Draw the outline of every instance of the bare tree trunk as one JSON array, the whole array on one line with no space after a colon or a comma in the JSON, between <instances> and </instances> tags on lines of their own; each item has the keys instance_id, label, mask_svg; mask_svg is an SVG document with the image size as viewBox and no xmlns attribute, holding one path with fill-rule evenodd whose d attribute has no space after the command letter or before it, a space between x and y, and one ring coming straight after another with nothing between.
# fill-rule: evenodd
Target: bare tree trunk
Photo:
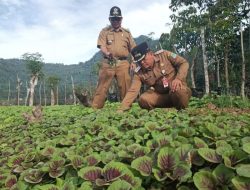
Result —
<instances>
[{"instance_id":1,"label":"bare tree trunk","mask_svg":"<svg viewBox=\"0 0 250 190\"><path fill-rule=\"evenodd\" d=\"M241 45L242 61L242 73L241 88L241 96L244 100L245 96L245 82L246 78L245 69L245 60L244 51L243 36L242 25L240 29L241 35Z\"/></svg>"},{"instance_id":2,"label":"bare tree trunk","mask_svg":"<svg viewBox=\"0 0 250 190\"><path fill-rule=\"evenodd\" d=\"M195 53L193 57L192 62L190 69L191 81L193 90L194 89L196 89L195 79L194 74L194 69L196 57L197 57L198 50L199 49L195 50Z\"/></svg>"},{"instance_id":3,"label":"bare tree trunk","mask_svg":"<svg viewBox=\"0 0 250 190\"><path fill-rule=\"evenodd\" d=\"M59 94L58 85L57 86L56 99L56 104L58 105Z\"/></svg>"},{"instance_id":4,"label":"bare tree trunk","mask_svg":"<svg viewBox=\"0 0 250 190\"><path fill-rule=\"evenodd\" d=\"M176 47L174 45L172 46L175 53L178 54Z\"/></svg>"},{"instance_id":5,"label":"bare tree trunk","mask_svg":"<svg viewBox=\"0 0 250 190\"><path fill-rule=\"evenodd\" d=\"M205 93L208 94L209 94L209 84L208 69L208 65L206 53L205 35L205 27L202 27L201 30L201 35L202 47L203 57L204 69L205 85Z\"/></svg>"},{"instance_id":6,"label":"bare tree trunk","mask_svg":"<svg viewBox=\"0 0 250 190\"><path fill-rule=\"evenodd\" d=\"M26 95L25 102L25 106L27 106L29 97L30 95L30 88L28 86L27 80L26 82L27 94Z\"/></svg>"},{"instance_id":7,"label":"bare tree trunk","mask_svg":"<svg viewBox=\"0 0 250 190\"><path fill-rule=\"evenodd\" d=\"M224 50L225 52L224 51L225 55L223 56L225 56L224 60L225 60L224 64L225 70L225 74L226 88L226 94L229 94L229 81L228 66L228 58L229 60L228 55L228 44L227 42Z\"/></svg>"},{"instance_id":8,"label":"bare tree trunk","mask_svg":"<svg viewBox=\"0 0 250 190\"><path fill-rule=\"evenodd\" d=\"M75 94L75 90L73 78L71 75L72 87L73 97L74 105L76 105L76 99Z\"/></svg>"},{"instance_id":9,"label":"bare tree trunk","mask_svg":"<svg viewBox=\"0 0 250 190\"><path fill-rule=\"evenodd\" d=\"M20 91L21 81L19 77L18 78L18 73L17 75L17 88L16 86L17 92L17 104L19 107L20 103Z\"/></svg>"},{"instance_id":10,"label":"bare tree trunk","mask_svg":"<svg viewBox=\"0 0 250 190\"><path fill-rule=\"evenodd\" d=\"M39 91L39 105L41 105L42 104L42 100L41 89L42 82L40 82Z\"/></svg>"},{"instance_id":11,"label":"bare tree trunk","mask_svg":"<svg viewBox=\"0 0 250 190\"><path fill-rule=\"evenodd\" d=\"M89 89L90 97L94 96L93 95L92 90L93 86L92 79L92 73L90 72L89 78L90 76L89 85Z\"/></svg>"},{"instance_id":12,"label":"bare tree trunk","mask_svg":"<svg viewBox=\"0 0 250 190\"><path fill-rule=\"evenodd\" d=\"M34 91L35 87L37 84L38 80L38 76L37 75L33 75L31 78L30 83L30 93L29 106L33 106L34 102L33 104L34 100Z\"/></svg>"},{"instance_id":13,"label":"bare tree trunk","mask_svg":"<svg viewBox=\"0 0 250 190\"><path fill-rule=\"evenodd\" d=\"M66 83L65 81L64 92L65 90L64 95L64 100L66 106L67 103L66 90L67 88L66 87Z\"/></svg>"},{"instance_id":14,"label":"bare tree trunk","mask_svg":"<svg viewBox=\"0 0 250 190\"><path fill-rule=\"evenodd\" d=\"M45 107L47 103L46 90L46 84L44 79L44 89L43 87L44 95L44 105Z\"/></svg>"},{"instance_id":15,"label":"bare tree trunk","mask_svg":"<svg viewBox=\"0 0 250 190\"><path fill-rule=\"evenodd\" d=\"M9 79L8 92L8 105L10 105L10 81Z\"/></svg>"},{"instance_id":16,"label":"bare tree trunk","mask_svg":"<svg viewBox=\"0 0 250 190\"><path fill-rule=\"evenodd\" d=\"M55 104L55 98L54 89L51 88L51 106L54 106Z\"/></svg>"},{"instance_id":17,"label":"bare tree trunk","mask_svg":"<svg viewBox=\"0 0 250 190\"><path fill-rule=\"evenodd\" d=\"M217 85L218 88L221 88L220 73L219 60L217 56L215 49L214 52L216 64L216 71Z\"/></svg>"}]
</instances>

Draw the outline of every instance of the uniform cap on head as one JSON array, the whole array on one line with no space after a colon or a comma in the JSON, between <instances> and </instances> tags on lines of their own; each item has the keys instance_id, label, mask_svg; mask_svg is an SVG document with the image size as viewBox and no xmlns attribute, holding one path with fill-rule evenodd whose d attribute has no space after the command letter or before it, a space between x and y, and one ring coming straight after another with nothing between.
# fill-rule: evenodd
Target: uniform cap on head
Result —
<instances>
[{"instance_id":1,"label":"uniform cap on head","mask_svg":"<svg viewBox=\"0 0 250 190\"><path fill-rule=\"evenodd\" d=\"M134 62L139 63L140 63L141 59L142 61L145 56L148 51L149 53L149 48L147 43L145 42L143 42L132 49L131 53L134 59Z\"/></svg>"},{"instance_id":2,"label":"uniform cap on head","mask_svg":"<svg viewBox=\"0 0 250 190\"><path fill-rule=\"evenodd\" d=\"M119 7L115 6L113 6L110 10L110 15L109 16L110 18L115 17L122 17L121 10Z\"/></svg>"}]
</instances>

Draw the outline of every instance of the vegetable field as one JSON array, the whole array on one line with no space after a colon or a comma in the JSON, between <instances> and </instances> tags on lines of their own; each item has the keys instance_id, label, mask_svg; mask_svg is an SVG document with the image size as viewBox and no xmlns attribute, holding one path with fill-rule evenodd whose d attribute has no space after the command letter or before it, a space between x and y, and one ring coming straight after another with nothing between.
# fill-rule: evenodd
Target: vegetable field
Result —
<instances>
[{"instance_id":1,"label":"vegetable field","mask_svg":"<svg viewBox=\"0 0 250 190\"><path fill-rule=\"evenodd\" d=\"M222 106L223 101L206 99L201 100L193 99L188 109L178 112L174 109L155 109L150 111L142 110L135 103L130 111L123 113L116 113L117 103L107 103L104 109L96 110L79 106L61 106L43 107L41 119L37 120L28 120L26 116L31 112L32 107L0 107L0 189L23 190L89 190L94 189L107 190L170 190L174 189L183 190L225 190L229 189L250 190L250 115L249 102L243 103L237 100L229 100L230 106L226 108Z\"/></svg>"}]
</instances>

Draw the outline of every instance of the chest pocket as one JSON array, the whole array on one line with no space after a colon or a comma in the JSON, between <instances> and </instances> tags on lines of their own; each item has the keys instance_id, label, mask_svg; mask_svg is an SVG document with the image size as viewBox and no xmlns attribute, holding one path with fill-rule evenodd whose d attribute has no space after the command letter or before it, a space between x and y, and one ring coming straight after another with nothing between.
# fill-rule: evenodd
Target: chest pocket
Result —
<instances>
[{"instance_id":1,"label":"chest pocket","mask_svg":"<svg viewBox=\"0 0 250 190\"><path fill-rule=\"evenodd\" d=\"M166 76L167 77L176 71L175 70L175 69L169 61L168 63L166 63L162 66L160 66L160 68L162 76Z\"/></svg>"},{"instance_id":2,"label":"chest pocket","mask_svg":"<svg viewBox=\"0 0 250 190\"><path fill-rule=\"evenodd\" d=\"M107 45L112 45L114 42L114 35L112 34L108 34L107 37Z\"/></svg>"}]
</instances>

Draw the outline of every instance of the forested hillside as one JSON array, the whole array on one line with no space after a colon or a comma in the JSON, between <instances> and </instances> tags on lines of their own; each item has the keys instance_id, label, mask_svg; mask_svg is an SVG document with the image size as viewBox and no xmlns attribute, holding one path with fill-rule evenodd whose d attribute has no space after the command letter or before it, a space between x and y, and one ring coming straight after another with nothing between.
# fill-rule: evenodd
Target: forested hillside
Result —
<instances>
[{"instance_id":1,"label":"forested hillside","mask_svg":"<svg viewBox=\"0 0 250 190\"><path fill-rule=\"evenodd\" d=\"M44 76L40 78L36 87L35 99L35 103L39 103L39 90L43 100L44 96L44 82L45 84L45 89L47 98L49 103L50 93L47 82L48 77L53 76L57 76L60 80L58 86L59 103L65 103L65 96L68 102L68 103L72 103L72 78L74 83L75 87L85 88L87 90L93 90L95 87L97 82L98 68L98 64L102 56L99 50L90 60L73 65L65 65L61 63L45 63L42 69ZM7 103L15 104L17 93L17 75L21 81L20 92L21 104L23 104L26 96L27 90L27 84L25 84L29 82L30 75L26 68L25 61L21 59L0 59L0 101ZM135 39L136 43L140 43L143 41L148 41L151 45L154 49L159 42L156 40L152 40L148 37L142 35Z\"/></svg>"}]
</instances>

